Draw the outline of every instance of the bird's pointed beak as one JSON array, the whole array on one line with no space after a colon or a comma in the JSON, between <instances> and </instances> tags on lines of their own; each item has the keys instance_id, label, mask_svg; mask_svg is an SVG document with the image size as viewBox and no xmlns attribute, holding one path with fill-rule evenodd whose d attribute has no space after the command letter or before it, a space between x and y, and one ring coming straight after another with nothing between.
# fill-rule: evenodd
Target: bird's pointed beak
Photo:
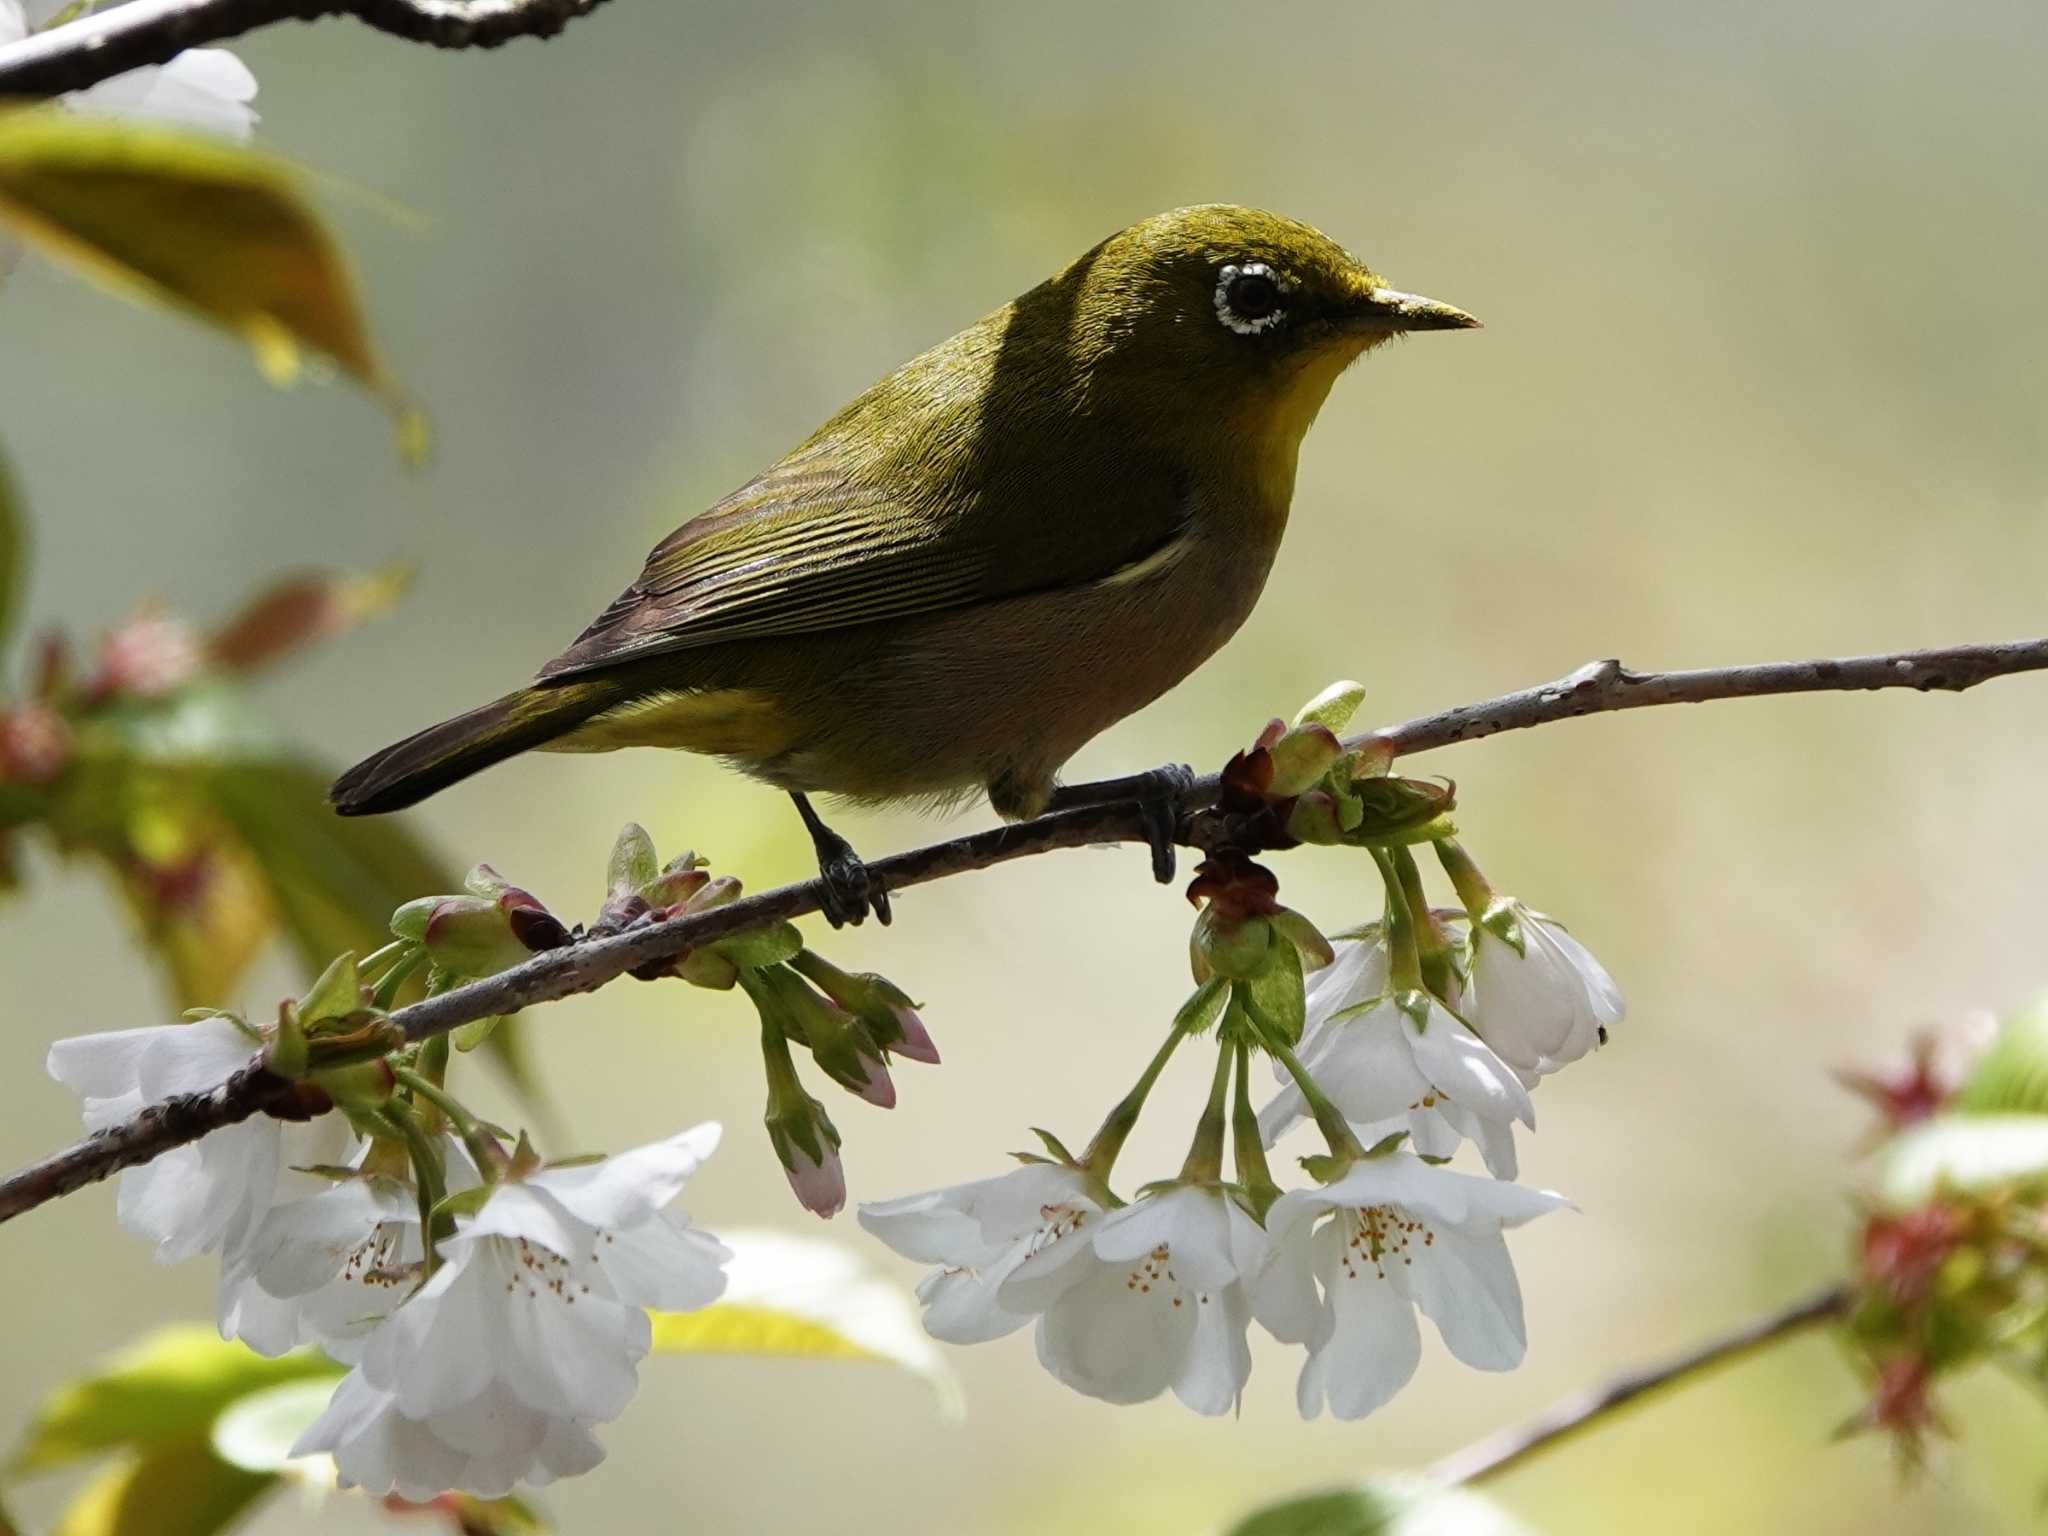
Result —
<instances>
[{"instance_id":1,"label":"bird's pointed beak","mask_svg":"<svg viewBox=\"0 0 2048 1536\"><path fill-rule=\"evenodd\" d=\"M1366 331L1397 332L1478 328L1482 323L1469 313L1441 301L1389 288L1376 286L1364 290L1345 317L1348 327Z\"/></svg>"}]
</instances>

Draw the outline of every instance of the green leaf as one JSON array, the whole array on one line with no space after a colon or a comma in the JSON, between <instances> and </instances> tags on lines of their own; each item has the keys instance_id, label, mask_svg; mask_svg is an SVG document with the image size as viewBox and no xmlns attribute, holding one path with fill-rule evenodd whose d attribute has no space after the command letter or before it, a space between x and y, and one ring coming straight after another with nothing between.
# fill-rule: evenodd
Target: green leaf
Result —
<instances>
[{"instance_id":1,"label":"green leaf","mask_svg":"<svg viewBox=\"0 0 2048 1536\"><path fill-rule=\"evenodd\" d=\"M339 1376L341 1368L318 1354L298 1353L267 1360L238 1343L223 1342L209 1325L183 1324L160 1329L105 1362L97 1371L63 1386L43 1403L11 1461L14 1472L34 1471L121 1448L143 1448L203 1435L224 1407L248 1394L283 1382Z\"/></svg>"},{"instance_id":2,"label":"green leaf","mask_svg":"<svg viewBox=\"0 0 2048 1536\"><path fill-rule=\"evenodd\" d=\"M938 1396L942 1415L956 1418L962 1410L958 1386L938 1349L920 1325L918 1304L907 1290L873 1273L853 1252L830 1240L764 1231L720 1234L733 1256L727 1267L728 1286L720 1302L693 1312L652 1314L656 1353L707 1353L866 1361L893 1364L926 1380Z\"/></svg>"},{"instance_id":3,"label":"green leaf","mask_svg":"<svg viewBox=\"0 0 2048 1536\"><path fill-rule=\"evenodd\" d=\"M229 1465L211 1454L203 1432L163 1440L138 1458L115 1465L90 1483L61 1514L51 1536L213 1536L238 1520L276 1481L275 1474L253 1473Z\"/></svg>"},{"instance_id":4,"label":"green leaf","mask_svg":"<svg viewBox=\"0 0 2048 1536\"><path fill-rule=\"evenodd\" d=\"M1894 1209L1910 1209L1948 1191L1966 1193L2013 1184L2048 1189L2048 1116L1949 1114L1935 1117L1899 1133L1886 1150L1878 1181L1881 1200Z\"/></svg>"},{"instance_id":5,"label":"green leaf","mask_svg":"<svg viewBox=\"0 0 2048 1536\"><path fill-rule=\"evenodd\" d=\"M231 1466L250 1472L277 1473L288 1465L290 1446L323 1414L335 1391L332 1377L319 1377L287 1382L255 1391L229 1404L214 1421L209 1439L212 1453Z\"/></svg>"},{"instance_id":6,"label":"green leaf","mask_svg":"<svg viewBox=\"0 0 2048 1536\"><path fill-rule=\"evenodd\" d=\"M181 311L232 333L249 345L264 375L280 385L297 375L303 351L323 356L399 413L401 447L415 457L425 451L424 424L405 404L369 339L345 258L304 199L301 175L281 160L212 137L139 121L32 107L0 112L0 223L34 247L124 297Z\"/></svg>"},{"instance_id":7,"label":"green leaf","mask_svg":"<svg viewBox=\"0 0 2048 1536\"><path fill-rule=\"evenodd\" d=\"M1352 1487L1292 1497L1263 1506L1227 1528L1223 1536L1528 1536L1531 1529L1482 1497L1460 1489L1441 1489L1421 1478L1391 1477Z\"/></svg>"},{"instance_id":8,"label":"green leaf","mask_svg":"<svg viewBox=\"0 0 2048 1536\"><path fill-rule=\"evenodd\" d=\"M1951 1108L1959 1112L1973 1114L2023 1113L2048 1115L2048 993L2012 1012L2001 1024L1998 1034L1974 1065L1954 1097Z\"/></svg>"},{"instance_id":9,"label":"green leaf","mask_svg":"<svg viewBox=\"0 0 2048 1536\"><path fill-rule=\"evenodd\" d=\"M0 662L4 662L6 644L17 619L26 581L27 525L9 465L4 454L0 454Z\"/></svg>"}]
</instances>

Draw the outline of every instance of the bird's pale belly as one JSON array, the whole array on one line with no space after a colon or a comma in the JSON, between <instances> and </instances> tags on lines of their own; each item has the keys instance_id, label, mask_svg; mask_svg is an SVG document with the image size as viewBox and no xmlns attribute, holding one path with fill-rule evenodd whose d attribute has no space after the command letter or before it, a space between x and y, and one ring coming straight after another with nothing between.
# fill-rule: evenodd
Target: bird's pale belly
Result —
<instances>
[{"instance_id":1,"label":"bird's pale belly","mask_svg":"<svg viewBox=\"0 0 2048 1536\"><path fill-rule=\"evenodd\" d=\"M746 770L783 788L831 792L862 800L949 796L986 787L999 812L1016 817L1043 809L1061 765L1092 737L1177 684L1224 643L1248 616L1271 565L1272 548L1192 535L1173 558L1151 562L1151 568L1081 588L1034 594L880 629L856 646L836 646L829 668L802 647L779 648L743 669L750 691L773 698L779 730L775 750L728 752Z\"/></svg>"}]
</instances>

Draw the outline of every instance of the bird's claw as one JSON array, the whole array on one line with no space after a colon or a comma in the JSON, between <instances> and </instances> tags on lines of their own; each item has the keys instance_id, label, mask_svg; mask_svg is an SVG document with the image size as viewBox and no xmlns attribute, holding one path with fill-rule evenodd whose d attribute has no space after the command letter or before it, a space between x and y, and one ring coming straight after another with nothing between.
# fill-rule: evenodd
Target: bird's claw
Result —
<instances>
[{"instance_id":1,"label":"bird's claw","mask_svg":"<svg viewBox=\"0 0 2048 1536\"><path fill-rule=\"evenodd\" d=\"M1169 884L1175 879L1176 845L1180 822L1186 810L1185 799L1196 780L1192 768L1184 764L1169 764L1140 775L1143 787L1137 801L1152 859L1152 872L1157 883Z\"/></svg>"},{"instance_id":2,"label":"bird's claw","mask_svg":"<svg viewBox=\"0 0 2048 1536\"><path fill-rule=\"evenodd\" d=\"M819 873L824 892L820 910L834 929L847 925L861 926L871 909L882 926L888 926L892 919L889 895L880 880L844 839L836 839L837 847L819 846Z\"/></svg>"}]
</instances>

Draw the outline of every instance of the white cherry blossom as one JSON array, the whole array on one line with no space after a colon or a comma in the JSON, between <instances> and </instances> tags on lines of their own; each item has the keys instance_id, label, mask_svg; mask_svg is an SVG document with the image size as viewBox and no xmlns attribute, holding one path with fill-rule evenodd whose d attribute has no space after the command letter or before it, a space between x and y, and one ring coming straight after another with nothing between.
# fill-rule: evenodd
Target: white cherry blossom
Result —
<instances>
[{"instance_id":1,"label":"white cherry blossom","mask_svg":"<svg viewBox=\"0 0 2048 1536\"><path fill-rule=\"evenodd\" d=\"M1252 1287L1253 1306L1261 1324L1283 1341L1307 1344L1310 1354L1298 1381L1297 1398L1303 1417L1315 1417L1326 1406L1338 1418L1358 1419L1384 1405L1407 1383L1420 1358L1418 1311L1430 1318L1455 1358L1479 1370L1508 1370L1521 1363L1527 1347L1521 1296L1502 1232L1569 1203L1559 1195L1434 1167L1411 1152L1397 1150L1356 1160L1337 1180L1324 1188L1287 1192L1267 1212L1270 1255Z\"/></svg>"},{"instance_id":2,"label":"white cherry blossom","mask_svg":"<svg viewBox=\"0 0 2048 1536\"><path fill-rule=\"evenodd\" d=\"M1054 1163L1030 1162L999 1176L860 1206L857 1217L864 1228L903 1257L939 1266L917 1286L927 1332L946 1342L960 1344L989 1341L1014 1331L1032 1320L1032 1312L1008 1310L998 1298L1001 1285L1034 1253L1057 1246L1101 1220L1109 1203L1107 1192L1080 1170ZM1062 1253L1081 1251L1071 1244Z\"/></svg>"},{"instance_id":3,"label":"white cherry blossom","mask_svg":"<svg viewBox=\"0 0 2048 1536\"><path fill-rule=\"evenodd\" d=\"M344 1117L332 1113L307 1122L283 1122L261 1115L214 1131L121 1175L116 1211L122 1225L155 1242L158 1260L169 1263L217 1250L231 1260L276 1200L288 1168L347 1161L356 1140ZM254 1058L260 1043L231 1018L211 1015L186 1024L147 1027L67 1038L51 1045L46 1063L51 1076L82 1096L84 1126L92 1132L127 1119L145 1106L177 1095L214 1089Z\"/></svg>"},{"instance_id":4,"label":"white cherry blossom","mask_svg":"<svg viewBox=\"0 0 2048 1536\"><path fill-rule=\"evenodd\" d=\"M1594 1050L1625 1015L1625 1001L1608 972L1580 942L1554 921L1512 900L1500 902L1474 927L1471 989L1463 1012L1474 1028L1504 1060L1523 1070L1549 1074ZM1519 951L1502 932L1509 929L1523 941Z\"/></svg>"},{"instance_id":5,"label":"white cherry blossom","mask_svg":"<svg viewBox=\"0 0 2048 1536\"><path fill-rule=\"evenodd\" d=\"M1077 1237L1039 1249L1024 1259L996 1291L1005 1309L1039 1314L1036 1342L1038 1359L1056 1378L1084 1394L1119 1404L1148 1401L1169 1388L1190 1408L1211 1416L1234 1410L1251 1367L1246 1335L1251 1316L1246 1284L1264 1261L1265 1235L1233 1199L1214 1186L1182 1183L1114 1210Z\"/></svg>"},{"instance_id":6,"label":"white cherry blossom","mask_svg":"<svg viewBox=\"0 0 2048 1536\"><path fill-rule=\"evenodd\" d=\"M330 1453L343 1483L414 1498L452 1486L485 1496L590 1468L602 1454L589 1430L621 1413L637 1387L637 1366L652 1344L647 1309L687 1310L706 1305L723 1291L726 1248L664 1208L716 1146L720 1128L708 1124L600 1162L544 1169L493 1187L473 1213L457 1215L457 1233L440 1242L441 1267L361 1340L357 1362L320 1419L302 1436L293 1453ZM267 1273L286 1286L274 1257Z\"/></svg>"},{"instance_id":7,"label":"white cherry blossom","mask_svg":"<svg viewBox=\"0 0 2048 1536\"><path fill-rule=\"evenodd\" d=\"M1409 1130L1430 1155L1447 1156L1463 1138L1473 1139L1497 1177L1513 1177L1516 1166L1511 1125L1535 1126L1533 1108L1524 1079L1430 993L1384 993L1361 1008L1347 1004L1312 1013L1297 1056L1315 1085L1370 1142L1393 1130ZM1309 1112L1299 1086L1290 1080L1258 1114L1262 1133L1269 1145Z\"/></svg>"}]
</instances>

